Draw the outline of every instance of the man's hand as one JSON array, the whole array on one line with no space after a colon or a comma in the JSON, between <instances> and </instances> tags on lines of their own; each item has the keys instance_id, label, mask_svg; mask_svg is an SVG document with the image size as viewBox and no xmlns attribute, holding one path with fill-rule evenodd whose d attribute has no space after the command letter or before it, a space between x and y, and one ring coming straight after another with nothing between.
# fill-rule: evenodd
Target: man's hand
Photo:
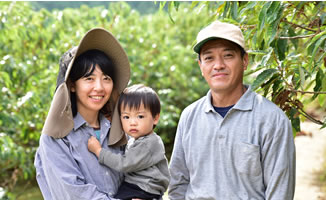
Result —
<instances>
[{"instance_id":1,"label":"man's hand","mask_svg":"<svg viewBox=\"0 0 326 200\"><path fill-rule=\"evenodd\" d=\"M88 141L88 150L93 153L98 157L99 157L100 152L102 148L98 140L93 136L91 136Z\"/></svg>"}]
</instances>

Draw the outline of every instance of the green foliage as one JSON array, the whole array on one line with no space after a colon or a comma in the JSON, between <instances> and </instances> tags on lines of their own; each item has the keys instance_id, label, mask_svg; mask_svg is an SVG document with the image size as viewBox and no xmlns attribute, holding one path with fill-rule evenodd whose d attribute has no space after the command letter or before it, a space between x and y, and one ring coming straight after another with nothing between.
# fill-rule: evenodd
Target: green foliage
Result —
<instances>
[{"instance_id":1,"label":"green foliage","mask_svg":"<svg viewBox=\"0 0 326 200\"><path fill-rule=\"evenodd\" d=\"M111 31L117 38L125 49L130 60L132 73L130 84L143 83L155 89L161 98L162 110L160 122L156 130L164 140L168 154L172 149L177 124L182 110L191 103L207 93L208 87L200 72L195 55L192 50L192 45L199 30L216 19L240 25L245 37L250 59L250 65L245 78L259 92L279 105L289 115L295 131L300 131L300 121L308 118L320 124L324 123L305 112L304 100L318 100L320 107L325 108L326 89L325 28L326 19L324 2L200 2L184 3L176 2L160 3L161 7L169 9L167 13L162 11L149 15L142 15L125 2L117 2L91 8L85 5L75 8L49 11L44 9L34 11L29 2L0 2L0 93L1 97L0 108L0 187L10 192L18 180L34 179L35 174L33 164L34 156L38 143L39 136L54 93L59 58L67 50L78 43L85 32L94 27L103 27Z\"/></svg>"},{"instance_id":2,"label":"green foliage","mask_svg":"<svg viewBox=\"0 0 326 200\"><path fill-rule=\"evenodd\" d=\"M259 2L197 2L192 5L200 9L204 6L213 13L209 16L215 17L210 21L218 20L229 22L239 25L243 31L247 44L251 65L249 69L246 73L248 82L254 78L252 85L253 89L270 99L278 105L286 112L292 123L294 133L300 131L300 122L306 118L316 123L321 125L322 128L326 127L326 119L322 121L311 116L306 111L303 102L310 102L317 98L321 108L326 109L326 80L325 76L326 58L326 13L326 2L285 2L273 1L267 2L261 1Z\"/></svg>"}]
</instances>

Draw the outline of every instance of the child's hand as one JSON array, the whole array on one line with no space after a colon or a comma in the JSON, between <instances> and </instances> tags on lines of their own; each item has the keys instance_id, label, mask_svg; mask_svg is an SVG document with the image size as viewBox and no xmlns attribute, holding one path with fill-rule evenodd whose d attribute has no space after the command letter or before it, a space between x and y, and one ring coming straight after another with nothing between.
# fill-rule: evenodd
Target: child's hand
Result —
<instances>
[{"instance_id":1,"label":"child's hand","mask_svg":"<svg viewBox=\"0 0 326 200\"><path fill-rule=\"evenodd\" d=\"M88 150L95 154L98 158L101 150L102 149L100 144L98 140L93 136L91 136L88 141Z\"/></svg>"}]
</instances>

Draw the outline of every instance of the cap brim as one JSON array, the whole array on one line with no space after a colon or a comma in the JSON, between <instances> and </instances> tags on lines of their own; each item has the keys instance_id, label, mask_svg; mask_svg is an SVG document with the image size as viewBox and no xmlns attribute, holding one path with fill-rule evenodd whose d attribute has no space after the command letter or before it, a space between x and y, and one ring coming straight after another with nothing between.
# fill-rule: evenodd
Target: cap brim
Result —
<instances>
[{"instance_id":1,"label":"cap brim","mask_svg":"<svg viewBox=\"0 0 326 200\"><path fill-rule=\"evenodd\" d=\"M236 44L240 47L245 50L243 46L238 42L234 40L231 39L233 38L223 37L217 37L213 36L215 37L209 37L203 40L196 44L195 45L193 48L194 51L198 54L200 54L201 47L207 42L211 40L218 39L222 39L227 40Z\"/></svg>"},{"instance_id":2,"label":"cap brim","mask_svg":"<svg viewBox=\"0 0 326 200\"><path fill-rule=\"evenodd\" d=\"M194 51L199 54L200 52L201 47L208 41L210 40L217 39L219 38L217 37L208 37L210 38L205 38L207 39L203 40L195 45L193 48Z\"/></svg>"}]
</instances>

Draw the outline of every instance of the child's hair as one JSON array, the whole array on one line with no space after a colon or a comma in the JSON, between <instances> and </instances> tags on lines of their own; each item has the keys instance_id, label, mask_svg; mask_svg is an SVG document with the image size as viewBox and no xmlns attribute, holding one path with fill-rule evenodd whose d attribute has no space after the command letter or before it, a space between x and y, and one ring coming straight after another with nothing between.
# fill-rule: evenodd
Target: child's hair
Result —
<instances>
[{"instance_id":1,"label":"child's hair","mask_svg":"<svg viewBox=\"0 0 326 200\"><path fill-rule=\"evenodd\" d=\"M121 95L118 102L118 107L119 115L121 115L121 110L123 105L123 108L128 107L131 109L139 109L139 108L142 102L143 104L145 109L149 109L153 117L154 118L158 113L159 115L161 107L160 104L160 100L157 94L152 88L145 86L142 84L137 84L132 86L125 89Z\"/></svg>"},{"instance_id":2,"label":"child's hair","mask_svg":"<svg viewBox=\"0 0 326 200\"><path fill-rule=\"evenodd\" d=\"M85 52L79 55L75 60L69 75L69 79L72 83L83 77L87 77L91 75L95 69L97 64L105 75L107 75L111 77L113 81L114 84L115 80L115 70L114 65L112 61L106 54L99 50L93 49ZM74 117L77 113L76 97L74 92L71 92L71 104L73 115ZM105 105L101 110L102 114L109 115L109 106ZM112 93L114 92L113 90Z\"/></svg>"}]
</instances>

